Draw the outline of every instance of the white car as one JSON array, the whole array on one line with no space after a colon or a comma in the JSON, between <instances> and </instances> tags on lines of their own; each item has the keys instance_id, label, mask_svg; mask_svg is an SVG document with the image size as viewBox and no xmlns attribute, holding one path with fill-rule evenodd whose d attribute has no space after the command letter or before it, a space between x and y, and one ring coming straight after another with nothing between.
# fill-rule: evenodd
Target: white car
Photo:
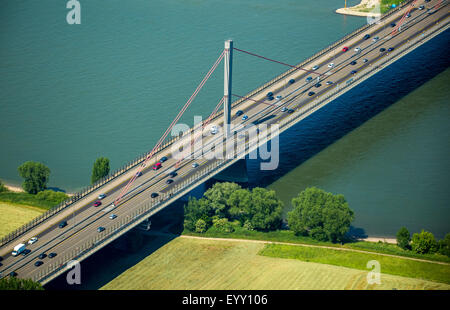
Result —
<instances>
[{"instance_id":1,"label":"white car","mask_svg":"<svg viewBox=\"0 0 450 310\"><path fill-rule=\"evenodd\" d=\"M331 81L327 81L326 84L329 85L333 84L333 82Z\"/></svg>"},{"instance_id":2,"label":"white car","mask_svg":"<svg viewBox=\"0 0 450 310\"><path fill-rule=\"evenodd\" d=\"M32 237L28 242L28 244L31 244L29 245L33 244L38 241L38 238L37 237Z\"/></svg>"},{"instance_id":3,"label":"white car","mask_svg":"<svg viewBox=\"0 0 450 310\"><path fill-rule=\"evenodd\" d=\"M113 220L113 219L117 218L117 215L113 214L112 213L109 217L109 219Z\"/></svg>"},{"instance_id":4,"label":"white car","mask_svg":"<svg viewBox=\"0 0 450 310\"><path fill-rule=\"evenodd\" d=\"M330 68L333 68L334 67L334 63L332 63L328 64L329 69Z\"/></svg>"},{"instance_id":5,"label":"white car","mask_svg":"<svg viewBox=\"0 0 450 310\"><path fill-rule=\"evenodd\" d=\"M312 70L316 70L320 68L318 67L320 66L316 65L312 67Z\"/></svg>"},{"instance_id":6,"label":"white car","mask_svg":"<svg viewBox=\"0 0 450 310\"><path fill-rule=\"evenodd\" d=\"M377 42L379 39L379 37L377 36L372 39L373 42Z\"/></svg>"},{"instance_id":7,"label":"white car","mask_svg":"<svg viewBox=\"0 0 450 310\"><path fill-rule=\"evenodd\" d=\"M197 163L193 163L192 166L194 168L198 167L200 165Z\"/></svg>"},{"instance_id":8,"label":"white car","mask_svg":"<svg viewBox=\"0 0 450 310\"><path fill-rule=\"evenodd\" d=\"M278 100L281 100L283 98L281 97L283 96L280 95L276 96L277 101Z\"/></svg>"},{"instance_id":9,"label":"white car","mask_svg":"<svg viewBox=\"0 0 450 310\"><path fill-rule=\"evenodd\" d=\"M356 52L360 52L361 50L361 48L359 47L357 47L353 50Z\"/></svg>"},{"instance_id":10,"label":"white car","mask_svg":"<svg viewBox=\"0 0 450 310\"><path fill-rule=\"evenodd\" d=\"M214 124L211 128L210 132L212 133L210 134L214 134L213 135L218 133L218 127L215 125Z\"/></svg>"},{"instance_id":11,"label":"white car","mask_svg":"<svg viewBox=\"0 0 450 310\"><path fill-rule=\"evenodd\" d=\"M369 59L365 58L363 60L364 63L368 62L368 60Z\"/></svg>"}]
</instances>

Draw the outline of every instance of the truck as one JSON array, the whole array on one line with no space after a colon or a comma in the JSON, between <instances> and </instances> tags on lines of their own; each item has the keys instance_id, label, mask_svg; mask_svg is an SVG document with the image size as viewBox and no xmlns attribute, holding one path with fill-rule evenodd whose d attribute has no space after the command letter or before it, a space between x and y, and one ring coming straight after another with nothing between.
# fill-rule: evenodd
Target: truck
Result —
<instances>
[{"instance_id":1,"label":"truck","mask_svg":"<svg viewBox=\"0 0 450 310\"><path fill-rule=\"evenodd\" d=\"M20 244L19 244L15 246L13 251L12 254L14 256L16 256L23 252L25 250L26 246L26 245L22 243Z\"/></svg>"}]
</instances>

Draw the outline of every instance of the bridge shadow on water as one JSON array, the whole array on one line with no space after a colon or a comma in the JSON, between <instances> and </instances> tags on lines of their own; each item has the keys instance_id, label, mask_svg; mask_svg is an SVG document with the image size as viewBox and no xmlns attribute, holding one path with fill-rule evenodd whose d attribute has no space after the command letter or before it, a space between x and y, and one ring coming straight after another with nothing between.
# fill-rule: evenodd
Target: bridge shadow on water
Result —
<instances>
[{"instance_id":1,"label":"bridge shadow on water","mask_svg":"<svg viewBox=\"0 0 450 310\"><path fill-rule=\"evenodd\" d=\"M356 128L448 68L450 64L450 59L448 55L448 48L450 44L450 30L447 30L370 78L281 134L279 139L280 151L279 157L280 161L277 170L260 171L260 160L247 160L249 187L259 186L264 187L271 184ZM376 141L367 140L367 147Z\"/></svg>"}]
</instances>

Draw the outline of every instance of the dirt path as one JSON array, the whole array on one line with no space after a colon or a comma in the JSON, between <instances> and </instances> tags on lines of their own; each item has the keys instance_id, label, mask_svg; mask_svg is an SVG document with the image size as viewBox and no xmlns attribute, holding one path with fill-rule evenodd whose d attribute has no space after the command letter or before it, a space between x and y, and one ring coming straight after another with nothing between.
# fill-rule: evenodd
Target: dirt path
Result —
<instances>
[{"instance_id":1,"label":"dirt path","mask_svg":"<svg viewBox=\"0 0 450 310\"><path fill-rule=\"evenodd\" d=\"M273 241L255 240L243 239L223 238L203 237L184 235L180 235L179 237L183 238L202 239L222 241L248 242L256 243L269 244L276 244L297 246L310 247L323 248L337 250L355 252L363 253L368 254L374 254L378 255L398 258L423 262L432 263L443 265L450 265L450 263L428 260L402 256L382 253L360 250L345 248L327 246L315 245L302 244L282 242Z\"/></svg>"}]
</instances>

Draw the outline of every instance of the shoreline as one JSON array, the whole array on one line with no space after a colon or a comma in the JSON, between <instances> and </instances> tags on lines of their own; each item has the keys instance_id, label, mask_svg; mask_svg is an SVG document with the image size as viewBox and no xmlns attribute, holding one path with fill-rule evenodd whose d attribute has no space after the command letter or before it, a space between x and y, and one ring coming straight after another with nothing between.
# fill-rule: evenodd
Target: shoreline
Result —
<instances>
[{"instance_id":1,"label":"shoreline","mask_svg":"<svg viewBox=\"0 0 450 310\"><path fill-rule=\"evenodd\" d=\"M19 186L3 183L4 187L5 187L9 190L8 191L19 193L22 192L24 193L25 191ZM64 192L65 194L69 196L69 197L75 195L72 193ZM64 191L59 191L62 192Z\"/></svg>"},{"instance_id":2,"label":"shoreline","mask_svg":"<svg viewBox=\"0 0 450 310\"><path fill-rule=\"evenodd\" d=\"M352 7L342 8L337 9L335 12L339 14L363 17L379 17L382 15L380 11L380 5L381 1L379 0L361 0L360 4L356 5ZM368 12L360 11L363 10L368 10L366 9L370 9L372 10Z\"/></svg>"}]
</instances>

